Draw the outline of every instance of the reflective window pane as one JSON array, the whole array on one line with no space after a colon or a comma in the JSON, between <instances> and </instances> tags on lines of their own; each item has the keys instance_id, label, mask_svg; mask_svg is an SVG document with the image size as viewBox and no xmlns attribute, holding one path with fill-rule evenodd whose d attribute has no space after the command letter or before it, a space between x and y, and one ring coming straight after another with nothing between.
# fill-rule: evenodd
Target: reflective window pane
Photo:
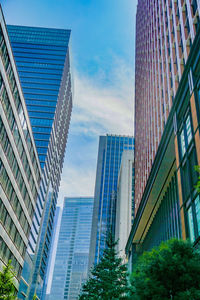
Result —
<instances>
[{"instance_id":1,"label":"reflective window pane","mask_svg":"<svg viewBox=\"0 0 200 300\"><path fill-rule=\"evenodd\" d=\"M190 239L192 242L195 240L194 229L194 224L192 212L192 208L191 206L188 210L188 223L189 227Z\"/></svg>"},{"instance_id":2,"label":"reflective window pane","mask_svg":"<svg viewBox=\"0 0 200 300\"><path fill-rule=\"evenodd\" d=\"M200 198L198 195L197 198L195 200L195 208L197 221L198 233L199 237L200 235Z\"/></svg>"}]
</instances>

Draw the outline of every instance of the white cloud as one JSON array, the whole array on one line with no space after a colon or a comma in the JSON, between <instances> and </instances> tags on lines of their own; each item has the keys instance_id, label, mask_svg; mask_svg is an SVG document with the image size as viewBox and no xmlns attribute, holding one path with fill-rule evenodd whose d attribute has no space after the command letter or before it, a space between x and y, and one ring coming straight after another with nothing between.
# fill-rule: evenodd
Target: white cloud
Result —
<instances>
[{"instance_id":1,"label":"white cloud","mask_svg":"<svg viewBox=\"0 0 200 300\"><path fill-rule=\"evenodd\" d=\"M66 154L61 183L59 197L59 203L62 203L64 196L92 196L94 192L94 188L96 173L96 164L98 152L98 143L99 135L112 134L133 135L133 101L134 97L133 92L134 88L133 71L133 67L129 67L124 61L116 57L113 57L113 68L109 73L109 81L104 73L101 69L95 77L87 77L77 72L74 73L74 101L68 141ZM83 136L86 138L83 140Z\"/></svg>"},{"instance_id":2,"label":"white cloud","mask_svg":"<svg viewBox=\"0 0 200 300\"><path fill-rule=\"evenodd\" d=\"M64 197L68 196L73 197L79 197L77 196L85 197L89 196L93 197L94 193L94 186L95 182L96 172L95 167L93 170L89 170L86 168L79 169L72 167L68 168L66 163L66 169L65 166L63 172L62 176L60 189L59 196L59 201L58 203L61 207Z\"/></svg>"},{"instance_id":3,"label":"white cloud","mask_svg":"<svg viewBox=\"0 0 200 300\"><path fill-rule=\"evenodd\" d=\"M95 78L88 78L76 72L74 78L75 93L74 98L74 105L76 109L76 114L73 115L73 122L77 123L82 122L83 129L92 123L95 126L90 126L90 128L97 127L102 130L99 134L111 133L116 134L126 134L133 135L133 87L134 83L133 78L133 72L131 72L131 68L127 68L124 62L116 59L117 61L114 70L112 70L108 84L106 83L101 71L98 74ZM105 85L101 85L103 80Z\"/></svg>"}]
</instances>

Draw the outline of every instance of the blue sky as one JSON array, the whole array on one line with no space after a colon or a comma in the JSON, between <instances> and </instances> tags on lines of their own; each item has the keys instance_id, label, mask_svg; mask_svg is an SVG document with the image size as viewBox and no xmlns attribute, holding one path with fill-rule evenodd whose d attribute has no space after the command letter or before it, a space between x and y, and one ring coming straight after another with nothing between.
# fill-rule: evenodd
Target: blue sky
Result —
<instances>
[{"instance_id":1,"label":"blue sky","mask_svg":"<svg viewBox=\"0 0 200 300\"><path fill-rule=\"evenodd\" d=\"M60 205L64 196L91 196L94 192L94 188L99 135L109 134L127 134L132 135L133 131L134 74L135 38L135 28L136 0L14 0L1 0L4 14L7 23L12 24L72 29L71 49L74 84L74 102L62 178L59 199Z\"/></svg>"}]
</instances>

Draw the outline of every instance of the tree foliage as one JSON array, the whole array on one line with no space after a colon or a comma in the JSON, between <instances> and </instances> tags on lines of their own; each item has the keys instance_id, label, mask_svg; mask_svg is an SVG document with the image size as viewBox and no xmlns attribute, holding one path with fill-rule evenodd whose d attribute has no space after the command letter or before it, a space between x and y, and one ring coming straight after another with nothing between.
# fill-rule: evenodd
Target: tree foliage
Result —
<instances>
[{"instance_id":1,"label":"tree foliage","mask_svg":"<svg viewBox=\"0 0 200 300\"><path fill-rule=\"evenodd\" d=\"M14 277L12 268L11 263L11 261L9 261L6 267L3 267L3 271L1 272L0 273L0 300L16 300L16 290L13 281Z\"/></svg>"},{"instance_id":2,"label":"tree foliage","mask_svg":"<svg viewBox=\"0 0 200 300\"><path fill-rule=\"evenodd\" d=\"M161 243L159 247L143 254L138 260L131 278L132 290L132 299L149 300L167 299L180 300L195 300L200 299L200 253L188 242L183 241L181 240L173 239L169 241Z\"/></svg>"},{"instance_id":3,"label":"tree foliage","mask_svg":"<svg viewBox=\"0 0 200 300\"><path fill-rule=\"evenodd\" d=\"M116 243L113 238L111 234L110 234L106 242L107 246L103 253L102 257L99 263L95 266L91 272L91 275L87 282L83 285L82 292L78 299L83 300L95 300L102 299L106 300L123 299L128 299L127 295L129 291L127 275L127 269L126 265L122 264L122 259L118 257L115 249Z\"/></svg>"}]
</instances>

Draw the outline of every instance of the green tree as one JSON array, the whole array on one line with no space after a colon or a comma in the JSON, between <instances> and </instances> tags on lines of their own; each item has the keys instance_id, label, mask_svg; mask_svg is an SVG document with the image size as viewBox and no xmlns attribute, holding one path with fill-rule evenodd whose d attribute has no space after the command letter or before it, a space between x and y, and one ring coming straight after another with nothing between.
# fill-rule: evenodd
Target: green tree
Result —
<instances>
[{"instance_id":1,"label":"green tree","mask_svg":"<svg viewBox=\"0 0 200 300\"><path fill-rule=\"evenodd\" d=\"M118 257L115 248L117 244L114 240L111 234L110 234L106 242L107 247L104 251L101 259L99 263L95 266L91 272L91 275L87 282L83 285L82 292L78 299L83 300L99 300L97 299L105 300L124 299L128 299L127 295L129 291L128 282L128 276L127 269L126 265L122 263L122 259Z\"/></svg>"},{"instance_id":2,"label":"green tree","mask_svg":"<svg viewBox=\"0 0 200 300\"><path fill-rule=\"evenodd\" d=\"M3 271L1 272L0 273L0 300L16 300L16 291L13 281L14 283L14 278L12 266L11 265L11 261L9 261L6 267L3 267Z\"/></svg>"},{"instance_id":3,"label":"green tree","mask_svg":"<svg viewBox=\"0 0 200 300\"><path fill-rule=\"evenodd\" d=\"M149 300L163 300L167 299L180 300L200 300L200 254L189 242L173 239L162 243L159 247L155 248L148 252L143 253L138 260L131 278L132 292L132 299Z\"/></svg>"}]
</instances>

